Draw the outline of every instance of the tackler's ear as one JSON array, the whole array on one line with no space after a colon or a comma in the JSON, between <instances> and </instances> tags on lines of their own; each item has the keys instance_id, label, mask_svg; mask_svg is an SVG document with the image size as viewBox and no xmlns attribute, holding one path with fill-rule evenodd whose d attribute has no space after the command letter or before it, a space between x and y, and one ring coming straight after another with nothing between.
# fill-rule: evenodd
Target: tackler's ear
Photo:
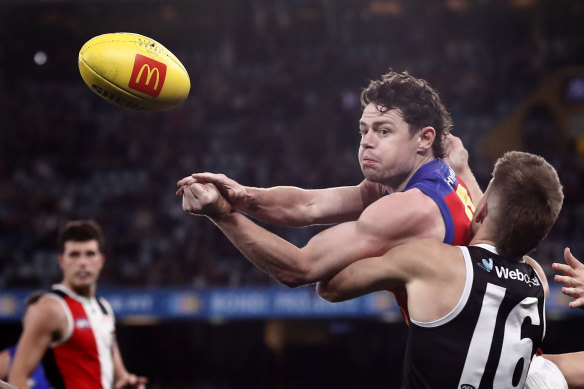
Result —
<instances>
[{"instance_id":1,"label":"tackler's ear","mask_svg":"<svg viewBox=\"0 0 584 389\"><path fill-rule=\"evenodd\" d=\"M479 224L483 222L485 219L488 213L488 203L485 201L480 201L475 210L473 218L473 222L475 222Z\"/></svg>"},{"instance_id":2,"label":"tackler's ear","mask_svg":"<svg viewBox=\"0 0 584 389\"><path fill-rule=\"evenodd\" d=\"M436 131L433 127L429 126L421 129L418 135L419 139L418 152L425 154L431 150L436 137Z\"/></svg>"}]
</instances>

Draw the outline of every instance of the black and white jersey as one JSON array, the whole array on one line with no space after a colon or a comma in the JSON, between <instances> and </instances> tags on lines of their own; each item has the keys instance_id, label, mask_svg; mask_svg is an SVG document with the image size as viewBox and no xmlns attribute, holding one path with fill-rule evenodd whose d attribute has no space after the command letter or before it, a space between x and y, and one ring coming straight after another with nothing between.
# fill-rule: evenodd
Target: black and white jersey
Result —
<instances>
[{"instance_id":1,"label":"black and white jersey","mask_svg":"<svg viewBox=\"0 0 584 389\"><path fill-rule=\"evenodd\" d=\"M510 260L498 254L493 246L481 244L476 246L461 247L466 265L466 282L463 293L456 307L444 317L432 322L419 322L411 320L404 364L403 387L410 389L431 388L438 389L492 389L523 388L531 360L543 339L545 332L545 301L543 285L535 270L528 263Z\"/></svg>"}]
</instances>

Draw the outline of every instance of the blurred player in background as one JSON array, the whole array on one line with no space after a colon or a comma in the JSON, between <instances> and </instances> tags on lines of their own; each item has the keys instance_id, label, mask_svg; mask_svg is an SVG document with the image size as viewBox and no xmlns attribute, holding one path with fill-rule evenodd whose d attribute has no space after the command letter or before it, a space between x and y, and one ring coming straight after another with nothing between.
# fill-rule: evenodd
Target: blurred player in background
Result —
<instances>
[{"instance_id":1,"label":"blurred player in background","mask_svg":"<svg viewBox=\"0 0 584 389\"><path fill-rule=\"evenodd\" d=\"M0 379L5 380L8 378L9 371L13 361L17 346L14 345L0 352ZM43 366L39 365L29 377L28 384L31 389L50 389L51 387L47 380L44 371ZM43 291L36 291L27 296L24 303L25 309L25 313L22 321L23 327L24 325L26 316L28 313L45 292Z\"/></svg>"},{"instance_id":2,"label":"blurred player in background","mask_svg":"<svg viewBox=\"0 0 584 389\"><path fill-rule=\"evenodd\" d=\"M183 196L183 209L188 212L208 216L252 263L281 282L292 287L326 279L356 260L385 253L392 247L417 239L430 238L449 244L466 244L470 241L472 215L474 207L466 185L442 159L447 153L446 142L454 146L453 157L463 175L480 191L468 166L468 156L459 139L449 136L452 123L451 118L436 92L425 81L404 73L391 71L369 85L360 95L364 109L359 124L361 139L358 156L365 180L357 186L310 190L293 187L257 188L245 187L220 174L200 173L180 180L177 194ZM246 217L244 213L271 224L291 226L340 223L315 235L306 246L299 248L262 228ZM401 308L405 309L405 295L395 290Z\"/></svg>"},{"instance_id":3,"label":"blurred player in background","mask_svg":"<svg viewBox=\"0 0 584 389\"><path fill-rule=\"evenodd\" d=\"M95 296L98 278L105 261L104 250L104 236L98 224L90 220L80 220L68 222L59 234L59 264L63 272L63 279L41 298L26 317L9 378L11 384L24 389L29 388L27 380L42 361L47 377L54 388L78 389L145 388L146 378L130 374L125 367L115 337L115 323L113 311L107 301Z\"/></svg>"},{"instance_id":4,"label":"blurred player in background","mask_svg":"<svg viewBox=\"0 0 584 389\"><path fill-rule=\"evenodd\" d=\"M384 255L355 262L329 280L319 282L317 288L320 295L331 301L342 301L375 291L405 286L411 321L403 372L403 388L522 388L532 359L541 343L545 332L545 303L549 290L543 269L532 259L524 256L534 249L550 230L560 212L563 200L562 188L555 169L541 157L529 153L507 152L495 165L492 181L477 206L473 221L473 238L468 247L456 247L433 240L422 240L398 246Z\"/></svg>"}]
</instances>

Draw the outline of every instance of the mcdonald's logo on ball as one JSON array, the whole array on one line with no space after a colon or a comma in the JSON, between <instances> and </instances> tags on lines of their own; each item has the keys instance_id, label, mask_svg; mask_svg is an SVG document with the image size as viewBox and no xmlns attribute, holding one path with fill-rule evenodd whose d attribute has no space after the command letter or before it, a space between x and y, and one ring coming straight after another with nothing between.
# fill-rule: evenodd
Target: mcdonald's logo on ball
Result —
<instances>
[{"instance_id":1,"label":"mcdonald's logo on ball","mask_svg":"<svg viewBox=\"0 0 584 389\"><path fill-rule=\"evenodd\" d=\"M163 63L157 61L145 56L136 53L132 74L128 86L130 88L154 97L158 97L164 84L167 66Z\"/></svg>"},{"instance_id":2,"label":"mcdonald's logo on ball","mask_svg":"<svg viewBox=\"0 0 584 389\"><path fill-rule=\"evenodd\" d=\"M182 63L167 49L155 40L138 34L128 33L110 33L94 37L84 44L79 53L78 64L81 75L85 83L97 94L107 101L128 109L142 111L159 111L171 109L184 101L188 96L190 89L190 79L188 73Z\"/></svg>"}]
</instances>

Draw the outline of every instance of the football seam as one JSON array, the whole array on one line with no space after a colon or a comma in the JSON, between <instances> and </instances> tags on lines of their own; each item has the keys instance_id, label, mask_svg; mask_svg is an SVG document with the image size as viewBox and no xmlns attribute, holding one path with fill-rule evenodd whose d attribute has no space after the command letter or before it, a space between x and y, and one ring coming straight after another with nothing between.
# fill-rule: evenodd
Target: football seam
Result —
<instances>
[{"instance_id":1,"label":"football seam","mask_svg":"<svg viewBox=\"0 0 584 389\"><path fill-rule=\"evenodd\" d=\"M98 42L92 43L86 43L80 53L83 56L86 51L90 48L95 47L101 45L105 43L131 43L135 44L136 42L135 40L113 39L108 40L102 40ZM176 61L172 56L168 54L169 50L161 44L155 41L158 47L162 48L162 53L158 54L169 59L181 68L190 81L190 77L186 69L182 63L178 59L178 57ZM140 36L142 35L134 34L136 36ZM148 38L144 38L152 41L154 41Z\"/></svg>"},{"instance_id":2,"label":"football seam","mask_svg":"<svg viewBox=\"0 0 584 389\"><path fill-rule=\"evenodd\" d=\"M91 43L88 42L84 45L94 46L106 43L110 43L115 42L120 43L136 43L136 40L113 39L112 39L108 40L101 40L97 42ZM155 42L158 47L162 48L164 46L159 43L155 41L150 40L150 42ZM149 47L153 47L155 46L151 46Z\"/></svg>"},{"instance_id":3,"label":"football seam","mask_svg":"<svg viewBox=\"0 0 584 389\"><path fill-rule=\"evenodd\" d=\"M82 56L88 49L107 43L131 43L135 44L135 41L121 40L111 40L107 41L102 41L98 42L88 45L82 50L81 49L80 53ZM158 53L157 52L158 56L163 56L168 57L168 53L167 55L166 50L165 48L163 51L162 49L162 53Z\"/></svg>"}]
</instances>

